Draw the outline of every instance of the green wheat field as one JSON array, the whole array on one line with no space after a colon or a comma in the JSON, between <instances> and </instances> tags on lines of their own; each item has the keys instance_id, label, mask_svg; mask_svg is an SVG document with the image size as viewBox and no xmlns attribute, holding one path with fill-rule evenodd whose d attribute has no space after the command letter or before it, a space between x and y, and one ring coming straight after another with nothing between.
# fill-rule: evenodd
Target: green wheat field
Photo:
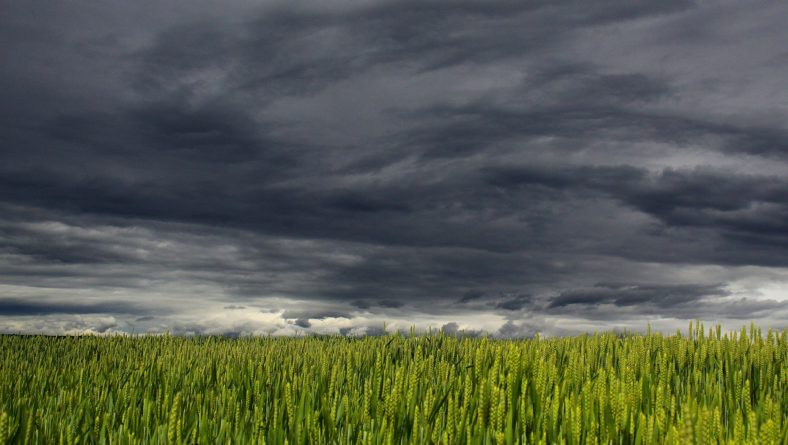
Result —
<instances>
[{"instance_id":1,"label":"green wheat field","mask_svg":"<svg viewBox=\"0 0 788 445\"><path fill-rule=\"evenodd\" d=\"M442 334L369 337L243 338L151 336L74 337L0 336L0 444L223 444L227 443L278 444L430 444L788 444L788 340L785 332L763 332L754 326L727 334L695 324L686 332L664 335L657 333L597 334L572 337L505 340L449 336Z\"/></svg>"}]
</instances>

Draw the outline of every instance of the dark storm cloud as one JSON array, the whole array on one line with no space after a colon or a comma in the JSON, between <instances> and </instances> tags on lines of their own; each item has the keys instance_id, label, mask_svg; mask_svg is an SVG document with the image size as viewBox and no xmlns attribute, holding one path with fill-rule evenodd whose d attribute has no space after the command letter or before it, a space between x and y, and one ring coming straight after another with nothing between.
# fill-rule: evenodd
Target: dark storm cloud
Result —
<instances>
[{"instance_id":1,"label":"dark storm cloud","mask_svg":"<svg viewBox=\"0 0 788 445\"><path fill-rule=\"evenodd\" d=\"M457 300L458 303L467 303L481 298L485 295L483 291L473 289L465 292L460 299Z\"/></svg>"},{"instance_id":2,"label":"dark storm cloud","mask_svg":"<svg viewBox=\"0 0 788 445\"><path fill-rule=\"evenodd\" d=\"M771 314L780 314L788 310L788 302L771 300L755 300L744 298L735 298L730 291L720 284L706 285L689 284L675 285L671 284L665 285L625 283L599 283L589 288L565 290L551 299L546 311L560 313L566 311L581 310L586 317L607 320L614 320L618 317L625 318L633 315L671 317L682 319L739 319L743 320L766 317Z\"/></svg>"},{"instance_id":3,"label":"dark storm cloud","mask_svg":"<svg viewBox=\"0 0 788 445\"><path fill-rule=\"evenodd\" d=\"M531 302L532 296L529 294L522 294L520 295L516 295L512 298L508 298L496 304L496 308L503 309L511 311L519 310L524 308Z\"/></svg>"},{"instance_id":4,"label":"dark storm cloud","mask_svg":"<svg viewBox=\"0 0 788 445\"><path fill-rule=\"evenodd\" d=\"M355 300L357 301L352 301L350 304L355 307L361 309L368 309L371 307L371 303L369 301L363 300Z\"/></svg>"},{"instance_id":5,"label":"dark storm cloud","mask_svg":"<svg viewBox=\"0 0 788 445\"><path fill-rule=\"evenodd\" d=\"M718 285L644 285L616 283L601 283L589 289L563 291L560 295L553 299L550 304L551 308L562 307L572 305L587 305L610 304L618 306L652 305L659 307L663 307L686 303L692 303L701 298L711 296L726 296L730 293Z\"/></svg>"},{"instance_id":6,"label":"dark storm cloud","mask_svg":"<svg viewBox=\"0 0 788 445\"><path fill-rule=\"evenodd\" d=\"M311 327L311 324L308 318L300 318L295 320L294 324L298 326L303 328L307 328Z\"/></svg>"},{"instance_id":7,"label":"dark storm cloud","mask_svg":"<svg viewBox=\"0 0 788 445\"><path fill-rule=\"evenodd\" d=\"M440 104L405 115L414 122L415 128L403 141L403 145L422 147L425 157L461 157L488 150L499 142L515 139L522 141L547 136L576 139L589 137L634 140L648 136L656 140L667 138L673 140L678 136L676 130L664 135L661 130L668 126L679 126L671 117L646 114L634 107L671 95L672 90L668 81L641 74L606 74L597 72L593 66L568 63L546 62L531 68L532 72L513 90L506 105L484 99L466 104ZM691 124L684 124L692 128L683 131L688 133L695 129Z\"/></svg>"},{"instance_id":8,"label":"dark storm cloud","mask_svg":"<svg viewBox=\"0 0 788 445\"><path fill-rule=\"evenodd\" d=\"M449 332L476 330L476 321L500 336L532 335L538 331L570 332L538 316L615 321L656 315L675 317L766 318L783 310L780 288L788 262L788 133L783 74L788 67L781 46L788 7L760 0L761 10L727 2L711 5L688 1L402 1L350 5L343 2L246 4L197 2L164 8L154 2L69 5L6 2L0 24L0 52L6 62L0 80L0 285L8 323L29 323L28 316L115 314L123 320L51 321L61 329L132 329L198 333L294 333L337 324L340 335L381 333L378 320L427 318ZM636 284L616 284L622 275Z\"/></svg>"},{"instance_id":9,"label":"dark storm cloud","mask_svg":"<svg viewBox=\"0 0 788 445\"><path fill-rule=\"evenodd\" d=\"M611 303L580 305L573 310L563 309L553 309L546 312L558 315L563 314L571 315L580 312L584 318L609 323L619 320L636 319L668 318L685 320L690 319L713 320L753 320L758 319L773 320L780 323L780 328L785 324L780 322L788 311L788 305L785 301L767 300L743 299L712 299L701 301L680 302L670 306L657 306L649 304L644 304L636 306L622 306Z\"/></svg>"},{"instance_id":10,"label":"dark storm cloud","mask_svg":"<svg viewBox=\"0 0 788 445\"><path fill-rule=\"evenodd\" d=\"M669 227L693 227L711 229L727 239L730 244L755 247L759 238L765 241L761 246L765 254L769 249L765 244L770 243L775 247L783 246L788 240L788 204L785 199L788 194L788 181L783 177L759 175L741 175L705 169L681 170L668 169L655 173L629 166L581 167L523 166L494 168L487 172L486 181L491 185L505 189L537 187L579 195L599 193L619 201L623 204L656 218ZM763 255L758 261L747 255L740 258L744 263L776 264L785 265L785 255ZM735 262L735 257L727 260Z\"/></svg>"},{"instance_id":11,"label":"dark storm cloud","mask_svg":"<svg viewBox=\"0 0 788 445\"><path fill-rule=\"evenodd\" d=\"M331 286L315 291L320 295L345 302L352 296L363 298L352 303L355 307L375 311L382 309L402 308L405 302L425 303L424 298L452 301L459 295L474 295L477 286L486 286L489 292L496 294L510 290L525 281L532 284L550 282L574 266L567 264L561 266L550 264L549 258L510 253L487 252L473 249L389 248L382 252L365 255L363 261L351 265L335 267L327 278ZM524 301L525 295L508 297L512 301L500 303L508 307ZM484 293L477 298L466 299L464 303L478 302ZM365 297L387 297L381 300L369 299Z\"/></svg>"},{"instance_id":12,"label":"dark storm cloud","mask_svg":"<svg viewBox=\"0 0 788 445\"><path fill-rule=\"evenodd\" d=\"M0 315L7 316L42 315L57 314L138 314L147 312L147 309L124 303L99 302L95 303L83 302L74 303L70 302L58 302L30 301L18 299L0 299Z\"/></svg>"},{"instance_id":13,"label":"dark storm cloud","mask_svg":"<svg viewBox=\"0 0 788 445\"><path fill-rule=\"evenodd\" d=\"M554 45L576 26L597 26L607 23L680 11L691 6L692 2L682 0L663 2L657 5L646 2L624 2L616 0L604 2L589 8L579 4L556 5L549 2L467 2L419 1L385 2L344 11L301 11L278 7L241 27L230 27L206 21L174 28L161 34L150 49L143 54L143 67L136 85L143 89L170 90L183 85L183 76L196 71L230 65L229 75L231 91L239 90L279 94L301 94L314 92L335 82L376 66L394 63L405 63L418 69L429 70L470 62L479 63L521 55L536 48Z\"/></svg>"},{"instance_id":14,"label":"dark storm cloud","mask_svg":"<svg viewBox=\"0 0 788 445\"><path fill-rule=\"evenodd\" d=\"M719 123L656 111L650 113L639 108L644 104L674 94L668 83L640 75L611 75L585 73L575 78L570 75L568 84L554 78L544 85L538 78L531 82L525 82L521 90L516 90L516 96L521 103L515 108L486 103L475 103L467 105L440 105L416 111L407 116L415 122L415 128L402 142L408 146L421 147L425 157L462 157L486 150L500 142L517 138L524 141L545 136L573 140L562 149L570 152L588 144L581 139L590 138L628 142L651 141L685 146L693 144L709 144L724 152L758 155L784 160L788 154L788 131L780 128ZM553 95L548 101L544 101L543 94Z\"/></svg>"}]
</instances>

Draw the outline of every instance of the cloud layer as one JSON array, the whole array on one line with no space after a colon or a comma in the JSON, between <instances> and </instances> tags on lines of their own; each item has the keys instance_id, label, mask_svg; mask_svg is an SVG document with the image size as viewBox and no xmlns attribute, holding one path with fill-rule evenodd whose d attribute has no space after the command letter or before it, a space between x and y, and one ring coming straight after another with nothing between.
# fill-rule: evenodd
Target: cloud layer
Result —
<instances>
[{"instance_id":1,"label":"cloud layer","mask_svg":"<svg viewBox=\"0 0 788 445\"><path fill-rule=\"evenodd\" d=\"M290 335L307 332L355 335L380 333L385 321L391 329L427 328L513 336L652 326L670 331L693 317L737 326L745 320L782 328L788 309L788 97L785 83L788 6L780 2L604 1L445 2L441 1L214 3L109 2L75 5L39 1L5 2L0 27L0 50L6 63L0 77L0 294L0 330L7 332L157 332Z\"/></svg>"}]
</instances>

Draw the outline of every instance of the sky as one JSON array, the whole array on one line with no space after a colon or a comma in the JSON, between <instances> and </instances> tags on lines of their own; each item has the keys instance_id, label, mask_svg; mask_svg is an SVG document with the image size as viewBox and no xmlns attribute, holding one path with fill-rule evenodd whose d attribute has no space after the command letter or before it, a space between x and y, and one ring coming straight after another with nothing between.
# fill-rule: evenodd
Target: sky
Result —
<instances>
[{"instance_id":1,"label":"sky","mask_svg":"<svg viewBox=\"0 0 788 445\"><path fill-rule=\"evenodd\" d=\"M788 328L788 26L788 3L780 1L582 0L466 1L96 1L2 0L0 51L0 333L153 333L245 335L369 334L414 329L514 337L568 335L599 330L685 330L689 319L736 329L753 321L763 327Z\"/></svg>"}]
</instances>

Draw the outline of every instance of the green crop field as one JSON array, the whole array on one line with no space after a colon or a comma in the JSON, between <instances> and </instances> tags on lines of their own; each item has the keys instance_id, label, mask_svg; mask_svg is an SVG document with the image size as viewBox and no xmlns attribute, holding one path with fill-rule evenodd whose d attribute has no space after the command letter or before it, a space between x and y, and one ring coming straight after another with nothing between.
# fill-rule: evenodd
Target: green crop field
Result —
<instances>
[{"instance_id":1,"label":"green crop field","mask_svg":"<svg viewBox=\"0 0 788 445\"><path fill-rule=\"evenodd\" d=\"M788 444L788 340L785 332L763 332L753 327L728 334L696 324L683 334L598 334L564 338L502 340L434 335L394 335L375 337L240 338L150 336L78 337L0 337L0 442L48 444L217 443L318 444L322 443L375 444L425 443L467 444L662 444Z\"/></svg>"}]
</instances>

